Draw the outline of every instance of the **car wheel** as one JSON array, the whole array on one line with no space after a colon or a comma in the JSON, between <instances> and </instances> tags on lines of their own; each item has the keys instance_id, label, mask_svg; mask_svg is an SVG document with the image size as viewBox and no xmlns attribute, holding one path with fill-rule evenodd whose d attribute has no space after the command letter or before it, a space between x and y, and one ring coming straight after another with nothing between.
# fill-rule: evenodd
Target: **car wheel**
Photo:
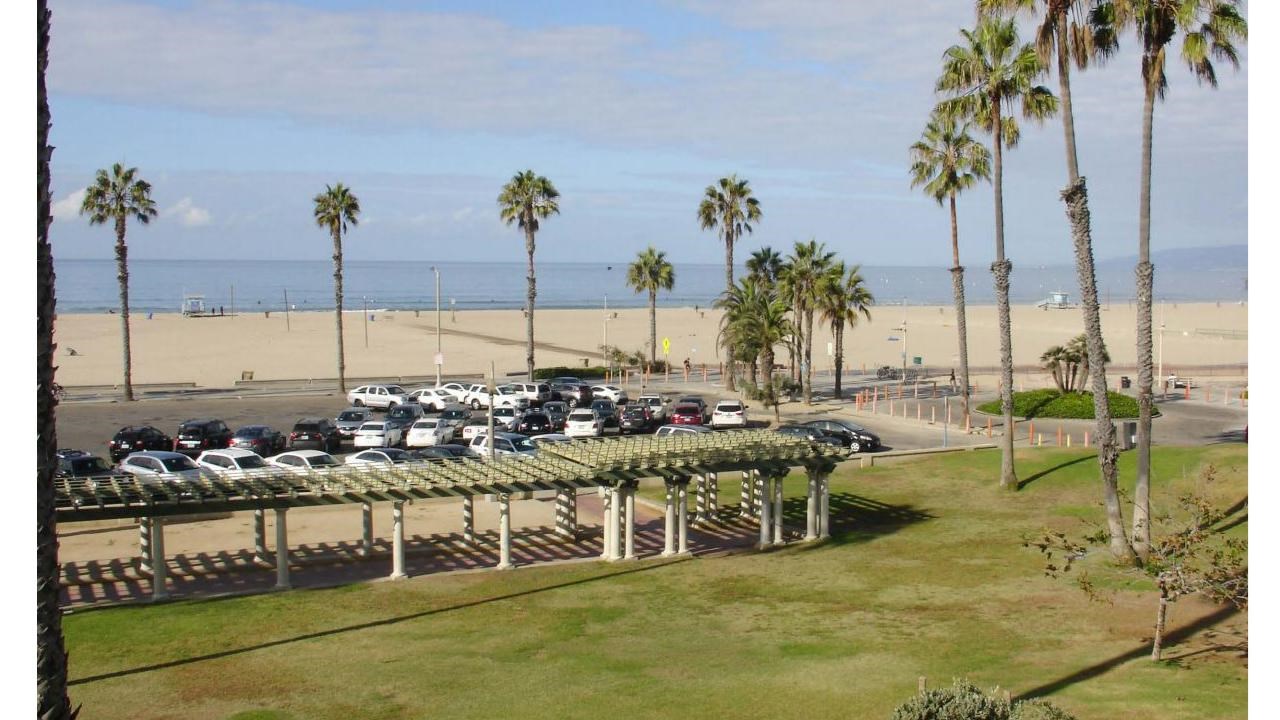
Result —
<instances>
[{"instance_id":1,"label":"car wheel","mask_svg":"<svg viewBox=\"0 0 1280 720\"><path fill-rule=\"evenodd\" d=\"M859 442L854 441L849 444L849 451L855 453L860 452L861 446Z\"/></svg>"},{"instance_id":2,"label":"car wheel","mask_svg":"<svg viewBox=\"0 0 1280 720\"><path fill-rule=\"evenodd\" d=\"M353 401L353 406L356 407L364 407L364 402L360 399L358 398Z\"/></svg>"}]
</instances>

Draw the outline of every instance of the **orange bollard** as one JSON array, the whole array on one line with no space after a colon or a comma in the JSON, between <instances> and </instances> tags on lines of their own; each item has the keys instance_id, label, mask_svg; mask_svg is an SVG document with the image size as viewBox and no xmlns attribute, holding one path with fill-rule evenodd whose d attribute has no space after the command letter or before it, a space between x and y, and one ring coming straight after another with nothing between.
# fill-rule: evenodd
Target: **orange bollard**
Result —
<instances>
[{"instance_id":1,"label":"orange bollard","mask_svg":"<svg viewBox=\"0 0 1280 720\"><path fill-rule=\"evenodd\" d=\"M971 424L970 417L966 414L965 421L965 431L967 435L971 430Z\"/></svg>"},{"instance_id":2,"label":"orange bollard","mask_svg":"<svg viewBox=\"0 0 1280 720\"><path fill-rule=\"evenodd\" d=\"M992 419L988 417L987 426L987 435L990 439L993 435L993 430Z\"/></svg>"},{"instance_id":3,"label":"orange bollard","mask_svg":"<svg viewBox=\"0 0 1280 720\"><path fill-rule=\"evenodd\" d=\"M708 371L705 361L702 365L703 382L706 383L708 380Z\"/></svg>"},{"instance_id":4,"label":"orange bollard","mask_svg":"<svg viewBox=\"0 0 1280 720\"><path fill-rule=\"evenodd\" d=\"M875 414L877 409L878 395L878 388L873 397L872 402L872 408L871 413Z\"/></svg>"},{"instance_id":5,"label":"orange bollard","mask_svg":"<svg viewBox=\"0 0 1280 720\"><path fill-rule=\"evenodd\" d=\"M1029 441L1034 444L1035 433L1034 432L1034 422L1029 422L1028 424L1029 432Z\"/></svg>"},{"instance_id":6,"label":"orange bollard","mask_svg":"<svg viewBox=\"0 0 1280 720\"><path fill-rule=\"evenodd\" d=\"M1063 444L1063 431L1060 426L1057 430L1057 446L1061 447Z\"/></svg>"},{"instance_id":7,"label":"orange bollard","mask_svg":"<svg viewBox=\"0 0 1280 720\"><path fill-rule=\"evenodd\" d=\"M1189 381L1185 387L1185 392L1184 399L1190 400L1190 383Z\"/></svg>"},{"instance_id":8,"label":"orange bollard","mask_svg":"<svg viewBox=\"0 0 1280 720\"><path fill-rule=\"evenodd\" d=\"M1088 448L1089 446L1089 435L1088 431L1084 431L1084 447Z\"/></svg>"}]
</instances>

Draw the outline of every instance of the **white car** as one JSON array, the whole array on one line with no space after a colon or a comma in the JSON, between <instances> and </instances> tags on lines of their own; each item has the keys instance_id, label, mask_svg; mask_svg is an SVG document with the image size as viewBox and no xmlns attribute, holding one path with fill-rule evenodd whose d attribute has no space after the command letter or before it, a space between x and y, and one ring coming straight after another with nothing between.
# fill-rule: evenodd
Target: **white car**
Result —
<instances>
[{"instance_id":1,"label":"white car","mask_svg":"<svg viewBox=\"0 0 1280 720\"><path fill-rule=\"evenodd\" d=\"M299 474L304 474L310 471L321 471L341 466L339 462L329 454L318 450L299 450L282 453L266 460L268 465L284 469Z\"/></svg>"},{"instance_id":2,"label":"white car","mask_svg":"<svg viewBox=\"0 0 1280 720\"><path fill-rule=\"evenodd\" d=\"M472 439L480 434L486 433L488 428L487 419L481 418L471 418L461 429L461 438L463 442L469 444Z\"/></svg>"},{"instance_id":3,"label":"white car","mask_svg":"<svg viewBox=\"0 0 1280 720\"><path fill-rule=\"evenodd\" d=\"M572 442L574 439L566 435L553 433L530 437L530 439L535 445L540 447L544 445L564 443Z\"/></svg>"},{"instance_id":4,"label":"white car","mask_svg":"<svg viewBox=\"0 0 1280 720\"><path fill-rule=\"evenodd\" d=\"M613 385L595 385L591 387L593 399L608 399L619 405L625 404L628 400L625 390Z\"/></svg>"},{"instance_id":5,"label":"white car","mask_svg":"<svg viewBox=\"0 0 1280 720\"><path fill-rule=\"evenodd\" d=\"M537 446L526 436L514 433L500 432L495 432L496 441L494 446L495 456L532 456L537 454ZM472 454L483 459L488 457L488 435L486 433L475 436L468 447Z\"/></svg>"},{"instance_id":6,"label":"white car","mask_svg":"<svg viewBox=\"0 0 1280 720\"><path fill-rule=\"evenodd\" d=\"M439 412L444 410L446 406L456 402L456 398L451 394L440 389L432 388L420 388L409 393L409 397L419 403L425 409Z\"/></svg>"},{"instance_id":7,"label":"white car","mask_svg":"<svg viewBox=\"0 0 1280 720\"><path fill-rule=\"evenodd\" d=\"M515 427L523 417L524 413L512 407L494 407L493 412L495 430L514 431Z\"/></svg>"},{"instance_id":8,"label":"white car","mask_svg":"<svg viewBox=\"0 0 1280 720\"><path fill-rule=\"evenodd\" d=\"M403 433L400 427L394 424L381 421L373 421L362 424L353 437L353 446L357 448L375 448L396 446L402 443Z\"/></svg>"},{"instance_id":9,"label":"white car","mask_svg":"<svg viewBox=\"0 0 1280 720\"><path fill-rule=\"evenodd\" d=\"M711 427L747 427L747 415L746 410L748 406L738 400L719 400L714 408L710 422Z\"/></svg>"},{"instance_id":10,"label":"white car","mask_svg":"<svg viewBox=\"0 0 1280 720\"><path fill-rule=\"evenodd\" d=\"M655 437L663 437L675 435L684 435L703 434L712 432L709 428L699 425L679 425L669 424L659 427L655 433Z\"/></svg>"},{"instance_id":11,"label":"white car","mask_svg":"<svg viewBox=\"0 0 1280 720\"><path fill-rule=\"evenodd\" d=\"M551 389L550 385L544 382L516 382L507 384L503 387L509 387L517 394L524 396L529 400L531 405L540 406L541 404L551 400Z\"/></svg>"},{"instance_id":12,"label":"white car","mask_svg":"<svg viewBox=\"0 0 1280 720\"><path fill-rule=\"evenodd\" d=\"M266 468L267 464L258 454L248 450L233 448L204 451L196 460L197 465L219 474L225 474L237 471L256 470Z\"/></svg>"},{"instance_id":13,"label":"white car","mask_svg":"<svg viewBox=\"0 0 1280 720\"><path fill-rule=\"evenodd\" d=\"M598 437L603 435L603 422L595 410L588 408L578 408L571 411L566 419L564 434L572 438L585 437Z\"/></svg>"},{"instance_id":14,"label":"white car","mask_svg":"<svg viewBox=\"0 0 1280 720\"><path fill-rule=\"evenodd\" d=\"M189 457L179 453L167 451L143 451L132 453L125 457L117 467L121 472L139 477L140 481L160 483L162 479L198 481L213 475L210 471L200 467Z\"/></svg>"},{"instance_id":15,"label":"white car","mask_svg":"<svg viewBox=\"0 0 1280 720\"><path fill-rule=\"evenodd\" d=\"M364 385L347 392L347 402L355 407L365 406L385 409L410 402L409 394L398 385Z\"/></svg>"},{"instance_id":16,"label":"white car","mask_svg":"<svg viewBox=\"0 0 1280 720\"><path fill-rule=\"evenodd\" d=\"M405 451L393 448L379 448L366 450L345 457L345 465L393 464L398 464L410 462L414 462L415 458L410 455Z\"/></svg>"},{"instance_id":17,"label":"white car","mask_svg":"<svg viewBox=\"0 0 1280 720\"><path fill-rule=\"evenodd\" d=\"M450 382L435 387L440 392L452 396L453 400L451 402L463 403L467 396L468 390L468 386L457 382Z\"/></svg>"},{"instance_id":18,"label":"white car","mask_svg":"<svg viewBox=\"0 0 1280 720\"><path fill-rule=\"evenodd\" d=\"M638 397L636 401L637 403L648 407L655 422L665 422L668 416L668 405L659 394L646 394Z\"/></svg>"},{"instance_id":19,"label":"white car","mask_svg":"<svg viewBox=\"0 0 1280 720\"><path fill-rule=\"evenodd\" d=\"M439 418L425 418L416 421L410 428L404 440L405 447L424 447L450 443L453 439L454 433L453 426L446 420Z\"/></svg>"},{"instance_id":20,"label":"white car","mask_svg":"<svg viewBox=\"0 0 1280 720\"><path fill-rule=\"evenodd\" d=\"M493 407L513 407L522 410L529 408L529 400L508 386L497 386L492 396ZM473 409L488 408L490 404L490 394L485 384L472 384L468 389L464 404L470 405Z\"/></svg>"}]
</instances>

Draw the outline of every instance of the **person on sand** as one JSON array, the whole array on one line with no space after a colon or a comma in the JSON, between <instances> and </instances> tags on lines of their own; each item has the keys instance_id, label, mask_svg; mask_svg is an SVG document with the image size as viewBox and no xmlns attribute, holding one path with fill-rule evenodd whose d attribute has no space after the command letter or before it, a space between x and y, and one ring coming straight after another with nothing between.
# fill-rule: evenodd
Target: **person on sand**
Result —
<instances>
[{"instance_id":1,"label":"person on sand","mask_svg":"<svg viewBox=\"0 0 1280 720\"><path fill-rule=\"evenodd\" d=\"M951 369L950 374L949 380L949 384L951 391L955 391L957 386L957 382L955 373L954 369Z\"/></svg>"},{"instance_id":2,"label":"person on sand","mask_svg":"<svg viewBox=\"0 0 1280 720\"><path fill-rule=\"evenodd\" d=\"M690 373L691 369L691 363L689 358L685 358L683 363L686 376Z\"/></svg>"}]
</instances>

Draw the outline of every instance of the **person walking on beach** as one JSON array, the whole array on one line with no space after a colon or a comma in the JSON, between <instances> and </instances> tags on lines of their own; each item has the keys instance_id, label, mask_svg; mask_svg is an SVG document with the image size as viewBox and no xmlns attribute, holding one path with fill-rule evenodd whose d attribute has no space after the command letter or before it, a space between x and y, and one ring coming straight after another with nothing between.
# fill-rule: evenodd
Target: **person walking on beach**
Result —
<instances>
[{"instance_id":1,"label":"person walking on beach","mask_svg":"<svg viewBox=\"0 0 1280 720\"><path fill-rule=\"evenodd\" d=\"M957 387L957 382L955 373L954 368L950 370L949 385L952 392L955 392Z\"/></svg>"}]
</instances>

